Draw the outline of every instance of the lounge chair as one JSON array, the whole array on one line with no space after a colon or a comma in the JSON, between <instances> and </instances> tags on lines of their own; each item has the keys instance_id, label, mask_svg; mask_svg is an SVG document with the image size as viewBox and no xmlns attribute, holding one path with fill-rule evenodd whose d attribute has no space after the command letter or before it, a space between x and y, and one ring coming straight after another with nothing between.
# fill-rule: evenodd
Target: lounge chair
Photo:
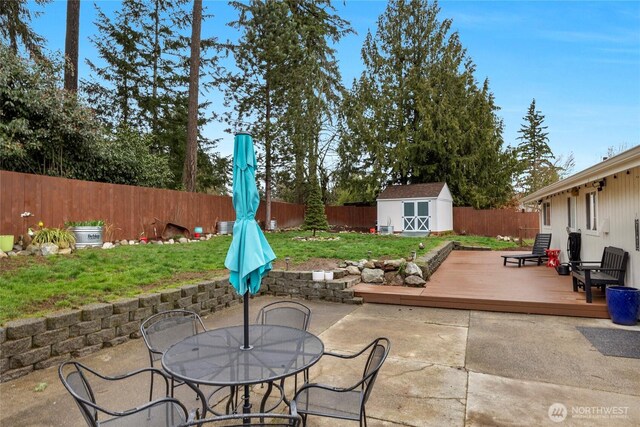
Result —
<instances>
[{"instance_id":1,"label":"lounge chair","mask_svg":"<svg viewBox=\"0 0 640 427\"><path fill-rule=\"evenodd\" d=\"M527 262L537 262L537 265L542 265L543 259L545 260L549 258L544 250L549 249L552 235L551 233L545 234L539 232L536 236L533 248L531 253L507 255L502 255L504 261L503 263L504 267L508 263L518 264L519 268ZM513 261L509 260L513 258Z\"/></svg>"}]
</instances>

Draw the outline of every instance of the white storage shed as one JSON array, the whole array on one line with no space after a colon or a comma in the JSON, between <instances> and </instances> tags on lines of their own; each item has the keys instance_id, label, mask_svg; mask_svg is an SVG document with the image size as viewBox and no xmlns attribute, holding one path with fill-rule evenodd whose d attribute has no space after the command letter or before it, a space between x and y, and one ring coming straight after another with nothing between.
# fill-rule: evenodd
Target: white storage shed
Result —
<instances>
[{"instance_id":1,"label":"white storage shed","mask_svg":"<svg viewBox=\"0 0 640 427\"><path fill-rule=\"evenodd\" d=\"M400 185L389 186L377 197L377 221L378 231L382 233L389 232L395 232L440 233L453 230L453 212L452 195L446 183L424 183L420 184Z\"/></svg>"}]
</instances>

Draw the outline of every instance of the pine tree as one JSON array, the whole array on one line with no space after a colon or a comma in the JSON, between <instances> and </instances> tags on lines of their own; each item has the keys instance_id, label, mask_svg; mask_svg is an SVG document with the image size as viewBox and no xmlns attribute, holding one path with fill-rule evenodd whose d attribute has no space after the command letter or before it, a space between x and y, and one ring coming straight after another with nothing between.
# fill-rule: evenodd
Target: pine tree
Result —
<instances>
[{"instance_id":1,"label":"pine tree","mask_svg":"<svg viewBox=\"0 0 640 427\"><path fill-rule=\"evenodd\" d=\"M342 89L336 61L330 44L338 41L348 29L348 24L333 13L333 8L329 1L293 0L286 1L266 0L252 0L248 4L237 2L231 3L239 12L238 20L231 24L242 32L238 43L231 47L239 72L225 79L230 83L226 92L226 101L236 109L229 122L236 130L249 130L261 149L264 161L265 203L267 219L271 216L271 200L274 187L286 189L285 193L298 201L302 200L304 184L316 173L319 147L323 126ZM246 124L247 119L252 120L252 124Z\"/></svg>"},{"instance_id":2,"label":"pine tree","mask_svg":"<svg viewBox=\"0 0 640 427\"><path fill-rule=\"evenodd\" d=\"M510 151L502 149L502 123L496 114L497 109L486 81L481 88L474 78L475 66L468 56L456 32L451 32L452 20L439 18L438 3L425 0L391 0L379 20L375 34L367 34L362 51L365 70L344 99L341 115L341 139L338 151L340 158L340 182L344 192L361 197L360 201L372 201L386 185L446 181L451 188L455 204L483 208L500 205L510 194L511 171L504 169L504 165L512 165ZM498 169L500 173L490 174Z\"/></svg>"},{"instance_id":3,"label":"pine tree","mask_svg":"<svg viewBox=\"0 0 640 427\"><path fill-rule=\"evenodd\" d=\"M317 230L325 230L329 228L329 226L326 215L324 205L321 198L321 191L317 180L314 176L310 185L310 191L307 199L304 222L302 226L303 230L313 230L313 235L315 236Z\"/></svg>"},{"instance_id":4,"label":"pine tree","mask_svg":"<svg viewBox=\"0 0 640 427\"><path fill-rule=\"evenodd\" d=\"M529 194L539 189L556 181L559 177L557 169L553 162L554 156L548 144L549 139L546 130L548 127L544 125L545 116L540 111L536 110L536 102L533 98L526 115L519 131L520 135L518 138L521 141L517 148L521 171L518 181L519 186L525 194Z\"/></svg>"},{"instance_id":5,"label":"pine tree","mask_svg":"<svg viewBox=\"0 0 640 427\"><path fill-rule=\"evenodd\" d=\"M27 0L2 0L0 3L0 41L7 43L14 55L18 56L19 50L19 46L22 45L32 58L38 60L46 60L43 54L42 50L45 40L43 37L33 31L30 25L32 18L39 16L42 12L32 12L27 5ZM52 0L35 0L36 5L43 6Z\"/></svg>"}]
</instances>

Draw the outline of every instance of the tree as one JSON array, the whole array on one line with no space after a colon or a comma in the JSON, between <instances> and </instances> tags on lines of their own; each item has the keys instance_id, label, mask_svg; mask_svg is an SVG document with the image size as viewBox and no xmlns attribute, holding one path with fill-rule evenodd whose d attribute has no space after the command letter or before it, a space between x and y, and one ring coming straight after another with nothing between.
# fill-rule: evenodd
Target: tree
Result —
<instances>
[{"instance_id":1,"label":"tree","mask_svg":"<svg viewBox=\"0 0 640 427\"><path fill-rule=\"evenodd\" d=\"M65 41L65 61L64 84L64 88L71 92L77 92L78 86L78 60L79 54L78 50L79 34L80 0L67 0L66 36Z\"/></svg>"},{"instance_id":2,"label":"tree","mask_svg":"<svg viewBox=\"0 0 640 427\"><path fill-rule=\"evenodd\" d=\"M425 0L391 0L379 19L376 34L367 34L362 51L365 70L344 99L340 112L339 179L342 194L359 197L361 201L373 201L386 185L446 181L451 188L455 204L484 208L498 206L509 199L511 191L513 152L502 148L502 121L496 116L497 108L487 80L480 86L474 78L475 67L462 45L456 32L451 32L452 20L439 18L439 5Z\"/></svg>"},{"instance_id":3,"label":"tree","mask_svg":"<svg viewBox=\"0 0 640 427\"><path fill-rule=\"evenodd\" d=\"M91 110L73 95L58 86L64 65L18 58L6 47L0 44L0 103L3 107L0 111L0 168L20 172L115 183L163 187L171 181L171 172L168 167L167 156L149 153L147 137L131 132L125 127L121 127L113 134L105 131L102 125L94 116Z\"/></svg>"},{"instance_id":4,"label":"tree","mask_svg":"<svg viewBox=\"0 0 640 427\"><path fill-rule=\"evenodd\" d=\"M313 230L313 235L316 236L316 230L325 230L329 228L329 226L326 215L323 202L322 203L320 188L317 180L314 176L310 185L310 192L307 199L304 222L302 226L303 230Z\"/></svg>"},{"instance_id":5,"label":"tree","mask_svg":"<svg viewBox=\"0 0 640 427\"><path fill-rule=\"evenodd\" d=\"M202 0L194 0L193 10L190 65L189 84L188 113L188 117L185 160L184 165L183 184L186 191L194 192L196 187L198 135L198 93L199 87L200 57L200 44L202 17Z\"/></svg>"},{"instance_id":6,"label":"tree","mask_svg":"<svg viewBox=\"0 0 640 427\"><path fill-rule=\"evenodd\" d=\"M557 167L553 164L554 156L548 144L549 139L544 124L545 117L540 111L536 110L536 101L533 99L519 131L520 135L518 138L521 141L517 148L521 171L518 181L518 185L522 190L525 195L532 193L543 187L555 182L559 178Z\"/></svg>"},{"instance_id":7,"label":"tree","mask_svg":"<svg viewBox=\"0 0 640 427\"><path fill-rule=\"evenodd\" d=\"M27 6L27 0L4 0L0 2L0 36L2 41L7 43L14 55L18 55L20 45L23 46L33 59L46 60L42 51L45 39L33 31L30 26L31 19L40 15L41 12L32 12ZM50 2L50 0L35 0L37 5L42 6Z\"/></svg>"},{"instance_id":8,"label":"tree","mask_svg":"<svg viewBox=\"0 0 640 427\"><path fill-rule=\"evenodd\" d=\"M293 0L284 1L268 0L252 0L247 4L239 2L231 3L239 12L238 20L230 24L242 32L238 42L231 46L238 72L227 77L226 102L235 108L229 123L237 130L250 131L263 154L266 216L271 218L271 200L274 187L289 189L286 193L298 201L303 201L305 185L317 171L318 147L322 140L322 128L330 114L330 104L335 105L342 87L331 43L337 42L348 29L348 24L336 15L329 1Z\"/></svg>"}]
</instances>

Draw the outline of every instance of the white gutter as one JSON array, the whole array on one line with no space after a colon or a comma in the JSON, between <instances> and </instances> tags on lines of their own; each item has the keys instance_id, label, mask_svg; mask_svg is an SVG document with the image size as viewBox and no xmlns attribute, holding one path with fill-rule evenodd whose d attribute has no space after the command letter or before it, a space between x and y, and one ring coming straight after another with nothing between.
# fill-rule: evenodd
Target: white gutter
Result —
<instances>
[{"instance_id":1,"label":"white gutter","mask_svg":"<svg viewBox=\"0 0 640 427\"><path fill-rule=\"evenodd\" d=\"M635 167L640 166L640 144L634 147L593 166L562 180L541 189L522 198L520 203L529 203L559 192L568 190L577 186L586 185L610 175L628 170Z\"/></svg>"}]
</instances>

